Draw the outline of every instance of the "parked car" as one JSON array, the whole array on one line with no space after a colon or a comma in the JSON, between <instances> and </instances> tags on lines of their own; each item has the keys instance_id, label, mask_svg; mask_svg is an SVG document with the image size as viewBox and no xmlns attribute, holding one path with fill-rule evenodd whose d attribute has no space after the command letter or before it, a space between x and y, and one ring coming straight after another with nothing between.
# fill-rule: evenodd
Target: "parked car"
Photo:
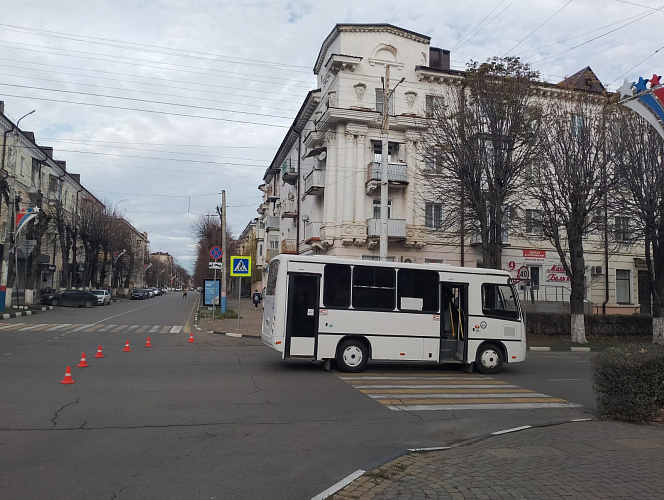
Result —
<instances>
[{"instance_id":1,"label":"parked car","mask_svg":"<svg viewBox=\"0 0 664 500\"><path fill-rule=\"evenodd\" d=\"M98 299L97 296L89 292L81 290L69 290L59 293L42 295L41 303L55 306L59 305L66 306L75 306L88 308L98 303Z\"/></svg>"},{"instance_id":2,"label":"parked car","mask_svg":"<svg viewBox=\"0 0 664 500\"><path fill-rule=\"evenodd\" d=\"M131 294L131 300L143 300L149 298L148 292L146 290L140 289L134 289Z\"/></svg>"},{"instance_id":3,"label":"parked car","mask_svg":"<svg viewBox=\"0 0 664 500\"><path fill-rule=\"evenodd\" d=\"M110 305L111 301L111 295L109 291L107 290L91 290L90 294L91 293L97 297L97 305Z\"/></svg>"}]
</instances>

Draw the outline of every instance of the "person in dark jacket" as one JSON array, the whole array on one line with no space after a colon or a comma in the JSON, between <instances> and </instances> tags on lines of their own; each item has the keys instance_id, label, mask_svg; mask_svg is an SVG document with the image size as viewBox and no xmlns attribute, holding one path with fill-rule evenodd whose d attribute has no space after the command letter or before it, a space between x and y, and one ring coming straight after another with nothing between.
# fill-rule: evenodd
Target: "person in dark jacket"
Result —
<instances>
[{"instance_id":1,"label":"person in dark jacket","mask_svg":"<svg viewBox=\"0 0 664 500\"><path fill-rule=\"evenodd\" d=\"M262 299L262 297L261 293L258 292L258 290L254 290L256 291L253 293L252 299L255 309L256 311L257 309L257 308Z\"/></svg>"}]
</instances>

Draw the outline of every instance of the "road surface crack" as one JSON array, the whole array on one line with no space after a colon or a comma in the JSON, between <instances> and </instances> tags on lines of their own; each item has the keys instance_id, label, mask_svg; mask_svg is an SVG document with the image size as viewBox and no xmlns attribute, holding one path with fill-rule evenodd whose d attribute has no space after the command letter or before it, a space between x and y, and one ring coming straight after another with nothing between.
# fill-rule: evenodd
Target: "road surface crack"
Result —
<instances>
[{"instance_id":1,"label":"road surface crack","mask_svg":"<svg viewBox=\"0 0 664 500\"><path fill-rule=\"evenodd\" d=\"M78 397L75 401L68 403L64 405L54 413L54 415L51 419L51 421L53 425L51 426L51 430L55 429L57 423L56 421L59 415L59 413L67 407L80 402L80 397Z\"/></svg>"}]
</instances>

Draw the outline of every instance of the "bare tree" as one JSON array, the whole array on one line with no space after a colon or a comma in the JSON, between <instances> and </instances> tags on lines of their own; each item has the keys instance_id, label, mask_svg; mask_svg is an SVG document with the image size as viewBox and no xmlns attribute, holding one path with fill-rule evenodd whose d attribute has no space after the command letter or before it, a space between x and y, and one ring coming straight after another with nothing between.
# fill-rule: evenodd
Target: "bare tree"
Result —
<instances>
[{"instance_id":1,"label":"bare tree","mask_svg":"<svg viewBox=\"0 0 664 500\"><path fill-rule=\"evenodd\" d=\"M616 227L618 238L628 238L632 235L640 237L644 244L650 294L652 298L652 311L653 343L664 344L664 181L664 142L654 128L632 111L625 109L619 109L611 129L611 140L615 149L615 158L616 178L620 180L614 192L615 206L622 216L620 220L627 219L634 227ZM629 214L631 218L625 219L625 214Z\"/></svg>"},{"instance_id":2,"label":"bare tree","mask_svg":"<svg viewBox=\"0 0 664 500\"><path fill-rule=\"evenodd\" d=\"M105 237L109 230L111 220L107 209L102 205L91 203L87 203L82 206L78 222L80 239L83 244L85 255L85 266L81 283L84 286L89 286L94 278L96 278L100 251ZM94 286L100 286L98 282L95 280Z\"/></svg>"},{"instance_id":3,"label":"bare tree","mask_svg":"<svg viewBox=\"0 0 664 500\"><path fill-rule=\"evenodd\" d=\"M603 206L606 194L613 182L606 132L607 116L607 102L604 96L592 96L572 91L547 103L548 108L547 119L548 127L541 135L541 155L538 161L533 163L526 177L529 185L527 194L541 214L541 233L555 248L570 282L571 340L576 343L587 343L584 324L584 307L586 275L584 252L584 237L597 232L603 220L595 215Z\"/></svg>"},{"instance_id":4,"label":"bare tree","mask_svg":"<svg viewBox=\"0 0 664 500\"><path fill-rule=\"evenodd\" d=\"M502 265L502 248L510 204L514 202L525 167L532 163L538 152L537 136L541 118L541 112L534 99L536 72L517 58L492 58L484 63L470 62L459 87L450 87L441 95L432 97L428 104L429 126L422 134L420 146L425 165L423 176L427 201L444 203L441 218L433 222L434 227L456 235L463 240L469 232L481 241L483 265L487 267L500 269Z\"/></svg>"}]
</instances>

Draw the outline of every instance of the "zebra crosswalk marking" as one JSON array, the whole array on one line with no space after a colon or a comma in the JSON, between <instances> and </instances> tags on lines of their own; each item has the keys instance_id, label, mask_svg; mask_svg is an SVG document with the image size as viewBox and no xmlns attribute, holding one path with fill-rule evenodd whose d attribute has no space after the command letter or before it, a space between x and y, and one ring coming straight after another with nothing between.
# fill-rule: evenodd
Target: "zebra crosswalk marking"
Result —
<instances>
[{"instance_id":1,"label":"zebra crosswalk marking","mask_svg":"<svg viewBox=\"0 0 664 500\"><path fill-rule=\"evenodd\" d=\"M65 327L72 326L72 324L62 324L58 325L52 325L52 328L50 328L46 331L54 331L65 328Z\"/></svg>"},{"instance_id":2,"label":"zebra crosswalk marking","mask_svg":"<svg viewBox=\"0 0 664 500\"><path fill-rule=\"evenodd\" d=\"M94 332L113 333L117 333L121 332L128 333L179 333L185 328L181 325L121 325L97 323L98 324L40 324L14 323L0 326L0 331L8 331L13 330L28 333L40 331L52 332L56 332L64 334L78 332L90 333Z\"/></svg>"},{"instance_id":3,"label":"zebra crosswalk marking","mask_svg":"<svg viewBox=\"0 0 664 500\"><path fill-rule=\"evenodd\" d=\"M26 323L14 323L12 324L11 324L0 326L0 330L8 329L16 327L22 325L26 325Z\"/></svg>"},{"instance_id":4,"label":"zebra crosswalk marking","mask_svg":"<svg viewBox=\"0 0 664 500\"><path fill-rule=\"evenodd\" d=\"M553 397L485 376L448 373L442 374L416 374L408 373L392 375L376 373L370 373L361 375L339 375L341 379L375 401L394 411L403 411L509 409L556 408L582 406L563 399Z\"/></svg>"},{"instance_id":5,"label":"zebra crosswalk marking","mask_svg":"<svg viewBox=\"0 0 664 500\"><path fill-rule=\"evenodd\" d=\"M26 331L35 329L39 327L48 326L45 324L34 324L32 325L26 326L19 329L19 331Z\"/></svg>"}]
</instances>

